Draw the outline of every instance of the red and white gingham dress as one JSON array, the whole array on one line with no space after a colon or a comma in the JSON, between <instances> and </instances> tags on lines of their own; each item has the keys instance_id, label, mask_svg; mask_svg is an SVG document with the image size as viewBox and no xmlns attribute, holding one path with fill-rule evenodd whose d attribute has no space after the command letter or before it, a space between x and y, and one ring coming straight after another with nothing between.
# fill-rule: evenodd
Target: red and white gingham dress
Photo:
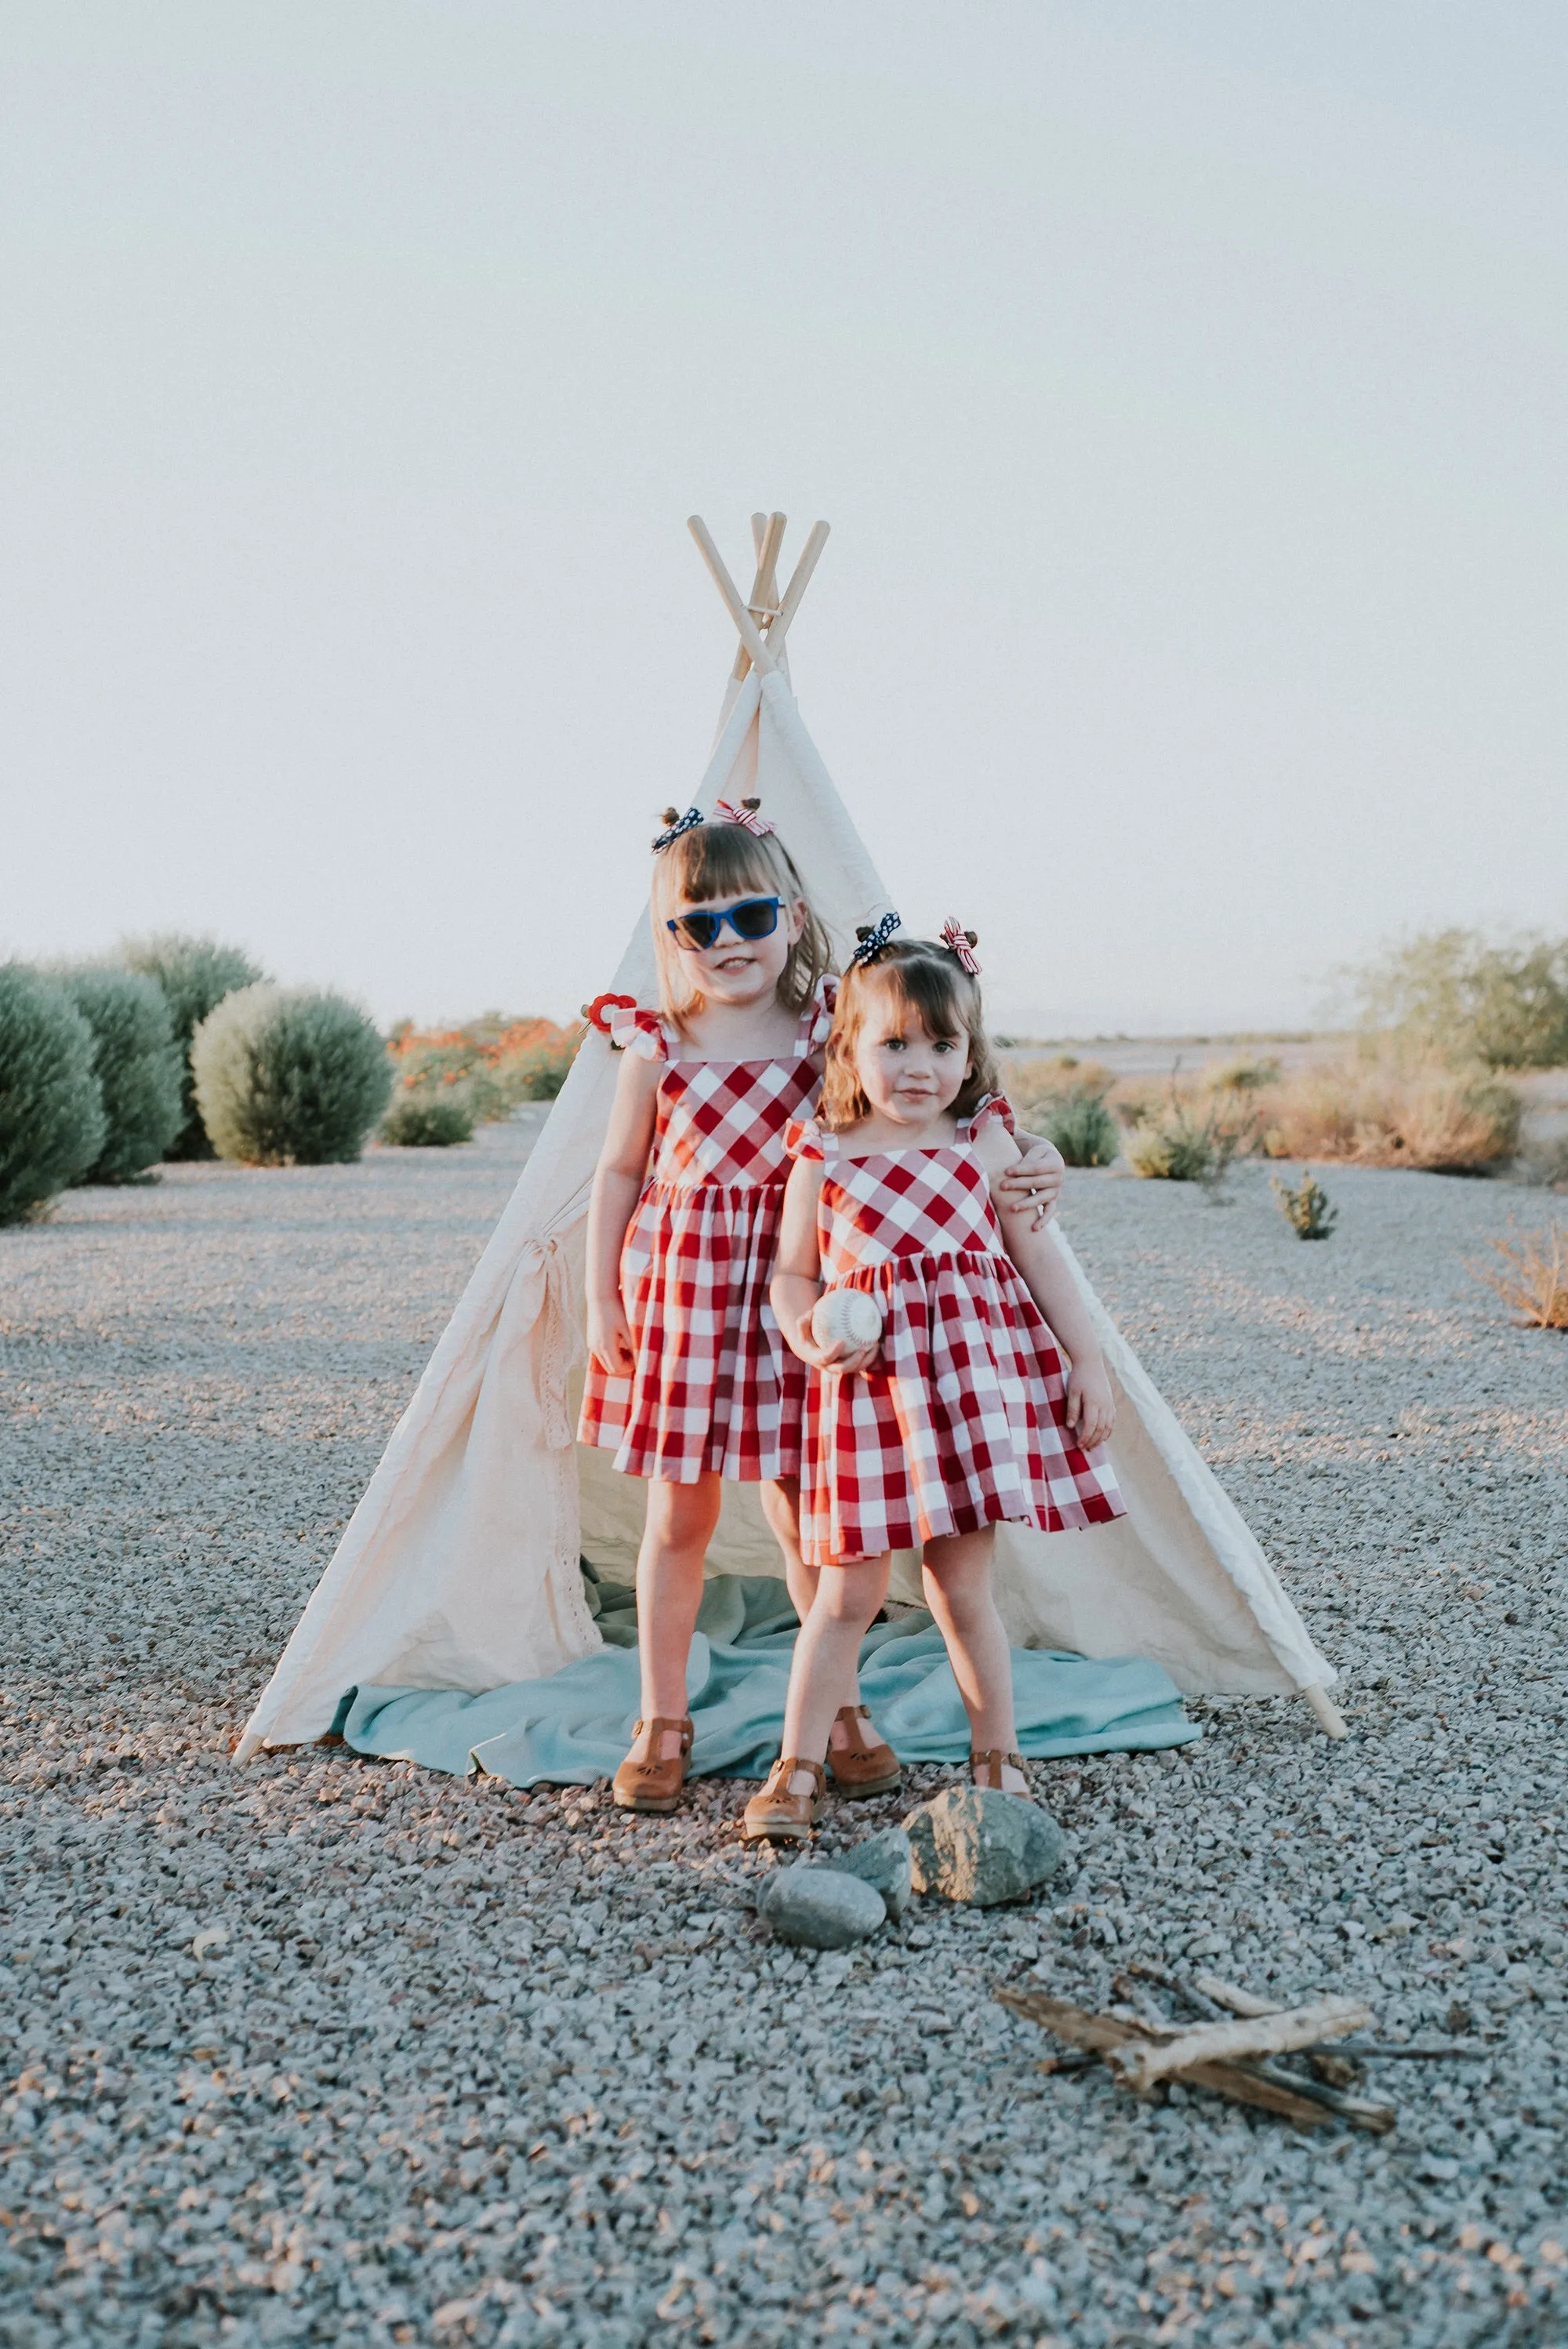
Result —
<instances>
[{"instance_id":1,"label":"red and white gingham dress","mask_svg":"<svg viewBox=\"0 0 1568 2349\"><path fill-rule=\"evenodd\" d=\"M1066 1380L1055 1340L1006 1252L972 1136L988 1118L1013 1119L1005 1099L989 1096L946 1146L841 1156L836 1137L810 1122L790 1130L790 1154L825 1163L818 1220L825 1284L863 1289L875 1298L885 1319L880 1358L867 1373L813 1373L808 1389L801 1484L801 1553L813 1565L851 1561L1008 1520L1052 1532L1109 1521L1126 1511L1105 1449L1080 1450L1065 1425Z\"/></svg>"},{"instance_id":2,"label":"red and white gingham dress","mask_svg":"<svg viewBox=\"0 0 1568 2349\"><path fill-rule=\"evenodd\" d=\"M825 978L802 1019L789 1055L744 1063L674 1058L681 1040L650 1010L609 1009L612 1041L667 1063L659 1081L649 1174L623 1245L620 1284L637 1361L630 1377L614 1377L590 1361L579 1426L580 1441L615 1451L614 1467L625 1473L689 1485L707 1470L744 1482L798 1475L807 1369L786 1346L769 1302L789 1160L785 1133L814 1105L821 1077L820 1051L830 1026L835 982Z\"/></svg>"}]
</instances>

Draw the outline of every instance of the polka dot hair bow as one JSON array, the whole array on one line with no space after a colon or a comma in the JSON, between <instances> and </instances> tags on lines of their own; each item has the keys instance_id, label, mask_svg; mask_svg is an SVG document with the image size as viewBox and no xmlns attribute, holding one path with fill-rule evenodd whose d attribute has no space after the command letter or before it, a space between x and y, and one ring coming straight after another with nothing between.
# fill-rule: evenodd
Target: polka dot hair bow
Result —
<instances>
[{"instance_id":1,"label":"polka dot hair bow","mask_svg":"<svg viewBox=\"0 0 1568 2349\"><path fill-rule=\"evenodd\" d=\"M871 963L902 926L901 916L893 910L883 915L874 926L860 927L857 931L858 943L850 957L850 968Z\"/></svg>"},{"instance_id":2,"label":"polka dot hair bow","mask_svg":"<svg viewBox=\"0 0 1568 2349\"><path fill-rule=\"evenodd\" d=\"M977 934L963 927L956 917L949 917L940 933L941 944L954 955L967 972L977 978L981 972L981 967L973 950L977 944Z\"/></svg>"},{"instance_id":3,"label":"polka dot hair bow","mask_svg":"<svg viewBox=\"0 0 1568 2349\"><path fill-rule=\"evenodd\" d=\"M655 838L651 844L654 854L662 851L690 830L702 824L704 821L701 811L693 805L682 815L672 806L664 811L663 821L666 828Z\"/></svg>"}]
</instances>

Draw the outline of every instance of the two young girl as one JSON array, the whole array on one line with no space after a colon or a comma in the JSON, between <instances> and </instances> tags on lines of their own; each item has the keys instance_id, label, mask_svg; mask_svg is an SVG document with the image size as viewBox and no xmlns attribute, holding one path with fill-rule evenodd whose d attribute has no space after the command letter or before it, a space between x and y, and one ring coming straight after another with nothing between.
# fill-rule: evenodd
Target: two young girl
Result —
<instances>
[{"instance_id":1,"label":"two young girl","mask_svg":"<svg viewBox=\"0 0 1568 2349\"><path fill-rule=\"evenodd\" d=\"M788 853L753 802L735 810L721 803L708 823L692 810L656 839L652 911L663 1014L602 998L594 1016L625 1053L588 1221L587 1312L590 1361L580 1436L614 1450L616 1467L649 1480L648 1508L636 1573L643 1714L613 1791L624 1808L669 1810L676 1802L692 1742L684 1677L724 1477L758 1482L798 1613L810 1626L832 1547L799 1540L800 1479L810 1402L828 1361L795 1331L787 1345L770 1301L789 1159L785 1135L815 1107L836 999L828 943ZM896 1785L899 1765L860 1707L854 1643L841 1636L811 1671L814 1712L796 1729L795 1752L805 1753L825 1704L814 1784L820 1790L824 1760L844 1793L872 1793ZM1021 1156L1009 1138L1006 1155L990 1147L1010 1228L1040 1227L1060 1185L1061 1160L1047 1143ZM823 1501L811 1485L813 1524Z\"/></svg>"}]
</instances>

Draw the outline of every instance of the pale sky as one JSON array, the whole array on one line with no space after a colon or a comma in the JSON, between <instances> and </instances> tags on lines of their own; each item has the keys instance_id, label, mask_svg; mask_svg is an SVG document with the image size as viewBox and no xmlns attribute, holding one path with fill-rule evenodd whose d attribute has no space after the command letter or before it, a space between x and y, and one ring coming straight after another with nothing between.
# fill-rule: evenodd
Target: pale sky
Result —
<instances>
[{"instance_id":1,"label":"pale sky","mask_svg":"<svg viewBox=\"0 0 1568 2349\"><path fill-rule=\"evenodd\" d=\"M1047 1033L1306 1023L1334 967L1402 928L1451 922L1568 927L1564 719L1568 19L1560 5L1146 5L692 0L410 5L402 0L12 0L0 17L0 955L95 954L129 931L181 926L242 942L282 978L341 985L386 1019L573 1009L608 980L645 895L650 812L689 793L704 765L734 638L684 524L698 510L738 570L755 507L834 530L790 644L800 707L912 928L957 911L981 933L995 1020Z\"/></svg>"}]
</instances>

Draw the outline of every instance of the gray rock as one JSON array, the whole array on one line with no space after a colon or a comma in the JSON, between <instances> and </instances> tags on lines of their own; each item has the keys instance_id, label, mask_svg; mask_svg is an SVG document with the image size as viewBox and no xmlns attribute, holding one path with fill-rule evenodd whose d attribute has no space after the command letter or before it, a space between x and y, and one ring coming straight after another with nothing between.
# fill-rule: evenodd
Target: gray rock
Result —
<instances>
[{"instance_id":1,"label":"gray rock","mask_svg":"<svg viewBox=\"0 0 1568 2349\"><path fill-rule=\"evenodd\" d=\"M907 1910L913 1896L911 1845L903 1826L893 1826L869 1837L828 1863L817 1864L871 1884L881 1893L889 1921L897 1921Z\"/></svg>"},{"instance_id":2,"label":"gray rock","mask_svg":"<svg viewBox=\"0 0 1568 2349\"><path fill-rule=\"evenodd\" d=\"M828 1950L845 1949L868 1938L883 1925L887 1914L882 1892L873 1885L830 1867L799 1863L774 1872L758 1899L758 1912L779 1940L797 1945Z\"/></svg>"},{"instance_id":3,"label":"gray rock","mask_svg":"<svg viewBox=\"0 0 1568 2349\"><path fill-rule=\"evenodd\" d=\"M903 1824L911 1844L913 1889L979 1908L1018 1898L1048 1880L1065 1857L1065 1838L1056 1821L1042 1807L995 1789L954 1785L910 1814Z\"/></svg>"}]
</instances>

